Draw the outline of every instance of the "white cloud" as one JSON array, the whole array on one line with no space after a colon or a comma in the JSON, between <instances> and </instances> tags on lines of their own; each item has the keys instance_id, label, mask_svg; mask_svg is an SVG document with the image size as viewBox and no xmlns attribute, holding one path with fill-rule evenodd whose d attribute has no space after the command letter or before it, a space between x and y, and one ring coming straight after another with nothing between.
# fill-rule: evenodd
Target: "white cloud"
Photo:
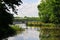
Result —
<instances>
[{"instance_id":1,"label":"white cloud","mask_svg":"<svg viewBox=\"0 0 60 40\"><path fill-rule=\"evenodd\" d=\"M18 9L18 13L19 15L17 16L38 16L38 14L37 5L35 4L25 4L21 5ZM15 16L16 16L16 15L15 14Z\"/></svg>"},{"instance_id":2,"label":"white cloud","mask_svg":"<svg viewBox=\"0 0 60 40\"><path fill-rule=\"evenodd\" d=\"M22 17L27 16L32 17L30 16L34 17L38 17L38 11L37 7L38 3L41 1L39 0L39 2L34 3L24 3L18 7L18 15L14 15L14 16L18 16Z\"/></svg>"}]
</instances>

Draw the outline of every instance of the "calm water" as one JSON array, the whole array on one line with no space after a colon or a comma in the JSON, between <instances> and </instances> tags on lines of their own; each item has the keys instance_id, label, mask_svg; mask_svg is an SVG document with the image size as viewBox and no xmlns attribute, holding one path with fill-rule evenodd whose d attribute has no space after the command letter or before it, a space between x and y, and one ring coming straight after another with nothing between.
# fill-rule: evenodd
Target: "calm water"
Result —
<instances>
[{"instance_id":1,"label":"calm water","mask_svg":"<svg viewBox=\"0 0 60 40\"><path fill-rule=\"evenodd\" d=\"M39 28L29 27L28 27L24 24L17 24L21 26L19 27L25 28L25 31L22 33L12 37L9 37L8 40L40 40L39 36L39 32L36 30L39 30Z\"/></svg>"}]
</instances>

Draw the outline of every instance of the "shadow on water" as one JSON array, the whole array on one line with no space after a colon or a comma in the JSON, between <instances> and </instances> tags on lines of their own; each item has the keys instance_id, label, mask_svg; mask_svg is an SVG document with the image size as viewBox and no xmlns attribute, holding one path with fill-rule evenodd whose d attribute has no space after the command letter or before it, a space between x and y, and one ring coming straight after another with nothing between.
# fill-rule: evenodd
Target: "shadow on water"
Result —
<instances>
[{"instance_id":1,"label":"shadow on water","mask_svg":"<svg viewBox=\"0 0 60 40\"><path fill-rule=\"evenodd\" d=\"M13 29L8 25L7 24L5 28L5 25L2 25L0 28L0 40L1 40L10 36L16 35L15 34L15 30Z\"/></svg>"}]
</instances>

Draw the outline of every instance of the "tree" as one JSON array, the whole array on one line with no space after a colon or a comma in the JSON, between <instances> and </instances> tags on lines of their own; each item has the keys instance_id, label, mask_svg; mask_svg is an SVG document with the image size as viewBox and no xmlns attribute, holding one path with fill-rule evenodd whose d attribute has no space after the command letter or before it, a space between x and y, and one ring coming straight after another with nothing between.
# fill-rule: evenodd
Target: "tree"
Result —
<instances>
[{"instance_id":1,"label":"tree","mask_svg":"<svg viewBox=\"0 0 60 40\"><path fill-rule=\"evenodd\" d=\"M45 23L54 23L57 24L60 23L60 0L42 0L41 3L38 5L38 10L39 10L39 17L40 17L40 19L42 22L45 22ZM40 36L41 36L41 40L55 40L56 39L56 40L59 40L60 38L59 36L60 34L59 33L60 33L60 30L58 25L55 25L50 27L49 26L45 26L40 28L44 28L44 29L41 29L41 35ZM48 36L46 36L48 34ZM46 24L49 25L49 24ZM52 24L51 24L52 25ZM48 28L47 28L48 27ZM45 36L44 36L45 35Z\"/></svg>"},{"instance_id":2,"label":"tree","mask_svg":"<svg viewBox=\"0 0 60 40\"><path fill-rule=\"evenodd\" d=\"M39 15L40 18L42 22L51 23L60 23L60 0L42 0L40 4L38 5Z\"/></svg>"},{"instance_id":3,"label":"tree","mask_svg":"<svg viewBox=\"0 0 60 40\"><path fill-rule=\"evenodd\" d=\"M14 30L8 25L13 23L13 13L12 15L9 11L11 10L8 9L12 9L12 11L16 14L17 14L16 10L15 6L16 8L16 4L18 6L23 2L20 0L0 0L0 40L3 40L1 39L5 38L9 36L13 36L11 35L15 34L15 30Z\"/></svg>"}]
</instances>

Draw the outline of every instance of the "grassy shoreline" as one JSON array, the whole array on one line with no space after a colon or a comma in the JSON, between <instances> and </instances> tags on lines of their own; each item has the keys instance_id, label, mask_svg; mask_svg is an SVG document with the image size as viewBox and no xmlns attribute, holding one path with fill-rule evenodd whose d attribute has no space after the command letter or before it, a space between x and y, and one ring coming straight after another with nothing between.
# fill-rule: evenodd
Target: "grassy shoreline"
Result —
<instances>
[{"instance_id":1,"label":"grassy shoreline","mask_svg":"<svg viewBox=\"0 0 60 40\"><path fill-rule=\"evenodd\" d=\"M28 25L26 26L35 26L40 27L40 31L39 31L40 33L39 38L40 36L40 40L60 40L60 24L47 23L38 22L34 23L36 22L30 22L26 24Z\"/></svg>"},{"instance_id":2,"label":"grassy shoreline","mask_svg":"<svg viewBox=\"0 0 60 40\"><path fill-rule=\"evenodd\" d=\"M19 25L11 25L11 28L15 30L16 31L16 35L17 34L21 33L26 29L19 27Z\"/></svg>"}]
</instances>

